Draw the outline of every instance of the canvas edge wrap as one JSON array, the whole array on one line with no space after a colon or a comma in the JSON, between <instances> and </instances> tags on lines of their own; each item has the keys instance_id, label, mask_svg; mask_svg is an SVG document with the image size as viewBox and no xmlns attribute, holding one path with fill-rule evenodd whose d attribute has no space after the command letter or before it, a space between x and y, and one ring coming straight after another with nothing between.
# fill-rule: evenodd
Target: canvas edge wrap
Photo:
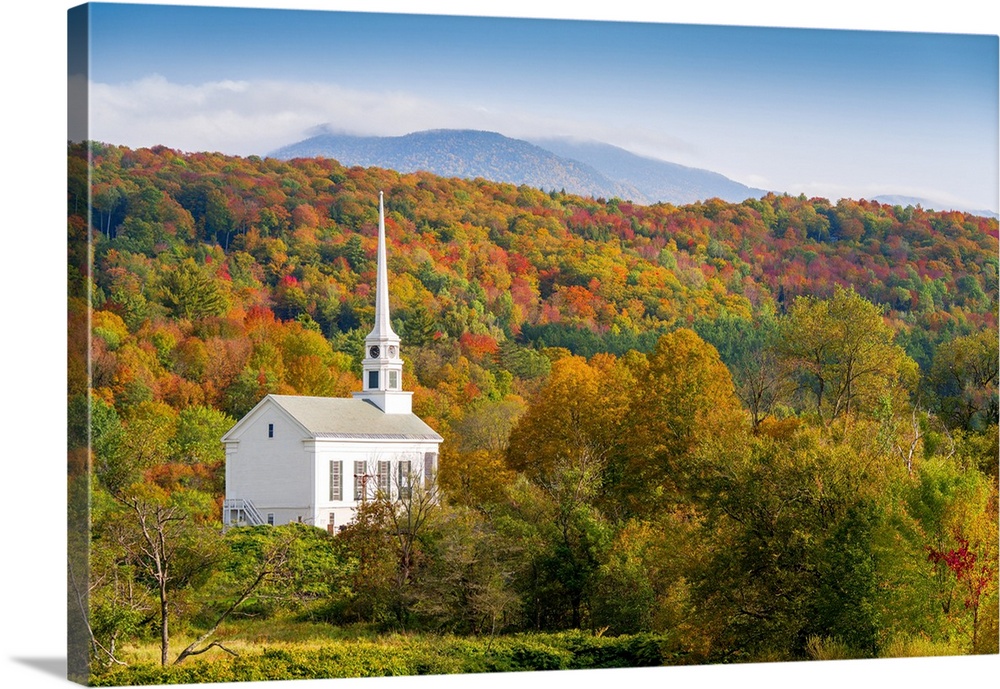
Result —
<instances>
[{"instance_id":1,"label":"canvas edge wrap","mask_svg":"<svg viewBox=\"0 0 1000 689\"><path fill-rule=\"evenodd\" d=\"M67 679L85 685L89 683L89 649L91 638L88 612L90 517L90 477L91 449L88 411L85 417L88 421L82 427L70 420L67 433ZM67 126L68 142L86 142L89 128L88 92L90 5L80 5L67 10L67 77L68 99ZM69 368L67 400L72 400L75 393L83 393L86 405L90 404L89 308L85 309L86 318L82 320L68 307L67 355ZM88 300L88 288L91 269L88 235L75 235L70 228L67 240L67 250L72 269L74 256L85 259L76 266L82 273L68 280L67 307L72 300ZM73 370L84 375L86 391L74 390ZM90 205L89 183L86 201L88 217Z\"/></svg>"}]
</instances>

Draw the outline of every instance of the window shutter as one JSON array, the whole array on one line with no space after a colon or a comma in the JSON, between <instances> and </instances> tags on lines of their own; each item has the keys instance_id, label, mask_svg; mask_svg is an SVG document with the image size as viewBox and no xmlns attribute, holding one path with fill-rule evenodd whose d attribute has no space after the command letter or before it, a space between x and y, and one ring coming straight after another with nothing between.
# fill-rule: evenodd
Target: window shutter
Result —
<instances>
[{"instance_id":1,"label":"window shutter","mask_svg":"<svg viewBox=\"0 0 1000 689\"><path fill-rule=\"evenodd\" d=\"M378 462L378 488L386 497L390 497L390 462L383 460Z\"/></svg>"},{"instance_id":2,"label":"window shutter","mask_svg":"<svg viewBox=\"0 0 1000 689\"><path fill-rule=\"evenodd\" d=\"M365 482L364 477L366 473L366 463L363 461L354 461L354 501L360 501L366 499L367 496L364 495Z\"/></svg>"},{"instance_id":3,"label":"window shutter","mask_svg":"<svg viewBox=\"0 0 1000 689\"><path fill-rule=\"evenodd\" d=\"M434 480L436 474L437 460L438 453L434 452L426 452L424 455L424 467L423 476L424 484L427 485Z\"/></svg>"},{"instance_id":4,"label":"window shutter","mask_svg":"<svg viewBox=\"0 0 1000 689\"><path fill-rule=\"evenodd\" d=\"M330 501L339 501L343 499L342 460L330 460L329 497Z\"/></svg>"},{"instance_id":5,"label":"window shutter","mask_svg":"<svg viewBox=\"0 0 1000 689\"><path fill-rule=\"evenodd\" d=\"M398 463L398 474L399 496L402 499L408 499L411 495L411 462L408 460L403 460Z\"/></svg>"}]
</instances>

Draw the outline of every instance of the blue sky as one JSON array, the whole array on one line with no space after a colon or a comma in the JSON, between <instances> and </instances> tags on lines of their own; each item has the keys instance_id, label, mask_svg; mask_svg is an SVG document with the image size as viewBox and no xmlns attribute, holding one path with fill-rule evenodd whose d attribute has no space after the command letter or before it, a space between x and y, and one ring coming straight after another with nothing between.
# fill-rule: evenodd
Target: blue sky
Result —
<instances>
[{"instance_id":1,"label":"blue sky","mask_svg":"<svg viewBox=\"0 0 1000 689\"><path fill-rule=\"evenodd\" d=\"M91 62L92 138L133 146L163 144L183 150L215 150L238 155L261 154L305 137L318 124L358 134L397 135L428 128L476 128L522 138L567 135L604 141L644 155L716 171L752 186L831 198L902 194L964 208L997 210L997 36L987 35L716 26L627 21L525 19L341 12L98 4L93 7Z\"/></svg>"}]
</instances>

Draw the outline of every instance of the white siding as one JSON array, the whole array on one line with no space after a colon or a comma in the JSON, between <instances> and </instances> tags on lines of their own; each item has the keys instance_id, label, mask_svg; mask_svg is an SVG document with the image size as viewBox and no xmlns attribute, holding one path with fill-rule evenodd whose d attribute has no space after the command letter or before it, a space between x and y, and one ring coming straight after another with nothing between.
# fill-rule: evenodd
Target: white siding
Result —
<instances>
[{"instance_id":1,"label":"white siding","mask_svg":"<svg viewBox=\"0 0 1000 689\"><path fill-rule=\"evenodd\" d=\"M439 443L431 440L341 440L326 438L314 439L290 416L276 404L265 402L253 410L241 423L237 432L228 434L226 445L226 498L250 500L263 518L273 512L276 526L299 520L324 529L329 528L332 516L334 529L352 521L361 496L355 496L355 462L361 462L367 468L369 496L375 496L379 463L388 461L388 473L392 498L398 498L399 462L409 462L412 486L422 485L426 458L431 452L436 457ZM330 500L330 461L341 462L342 500ZM269 425L273 425L273 436L269 437Z\"/></svg>"},{"instance_id":2,"label":"white siding","mask_svg":"<svg viewBox=\"0 0 1000 689\"><path fill-rule=\"evenodd\" d=\"M312 520L314 511L312 459L306 451L302 429L281 410L272 405L266 405L257 409L242 429L236 442L226 443L226 497L250 500L263 517L272 512L275 516L275 525L301 520L307 522ZM273 437L269 437L269 425L273 425Z\"/></svg>"},{"instance_id":3,"label":"white siding","mask_svg":"<svg viewBox=\"0 0 1000 689\"><path fill-rule=\"evenodd\" d=\"M410 463L411 485L421 485L422 481L418 477L425 452L437 452L438 444L428 441L356 441L317 440L314 445L316 454L314 483L317 487L315 498L317 508L315 525L324 528L328 527L330 514L333 514L335 529L352 521L361 496L354 496L355 477L355 462L361 462L366 469L369 496L373 497L376 492L379 462L387 462L392 498L398 497L397 479L401 461ZM329 501L329 460L339 460L343 462L343 501Z\"/></svg>"}]
</instances>

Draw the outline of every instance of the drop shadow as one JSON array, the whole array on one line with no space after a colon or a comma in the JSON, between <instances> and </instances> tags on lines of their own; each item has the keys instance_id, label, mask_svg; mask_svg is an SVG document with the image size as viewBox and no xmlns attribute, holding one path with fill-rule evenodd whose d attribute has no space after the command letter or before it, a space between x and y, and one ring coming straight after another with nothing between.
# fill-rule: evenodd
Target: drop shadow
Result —
<instances>
[{"instance_id":1,"label":"drop shadow","mask_svg":"<svg viewBox=\"0 0 1000 689\"><path fill-rule=\"evenodd\" d=\"M67 677L67 657L13 657L11 660L40 671L63 679Z\"/></svg>"}]
</instances>

